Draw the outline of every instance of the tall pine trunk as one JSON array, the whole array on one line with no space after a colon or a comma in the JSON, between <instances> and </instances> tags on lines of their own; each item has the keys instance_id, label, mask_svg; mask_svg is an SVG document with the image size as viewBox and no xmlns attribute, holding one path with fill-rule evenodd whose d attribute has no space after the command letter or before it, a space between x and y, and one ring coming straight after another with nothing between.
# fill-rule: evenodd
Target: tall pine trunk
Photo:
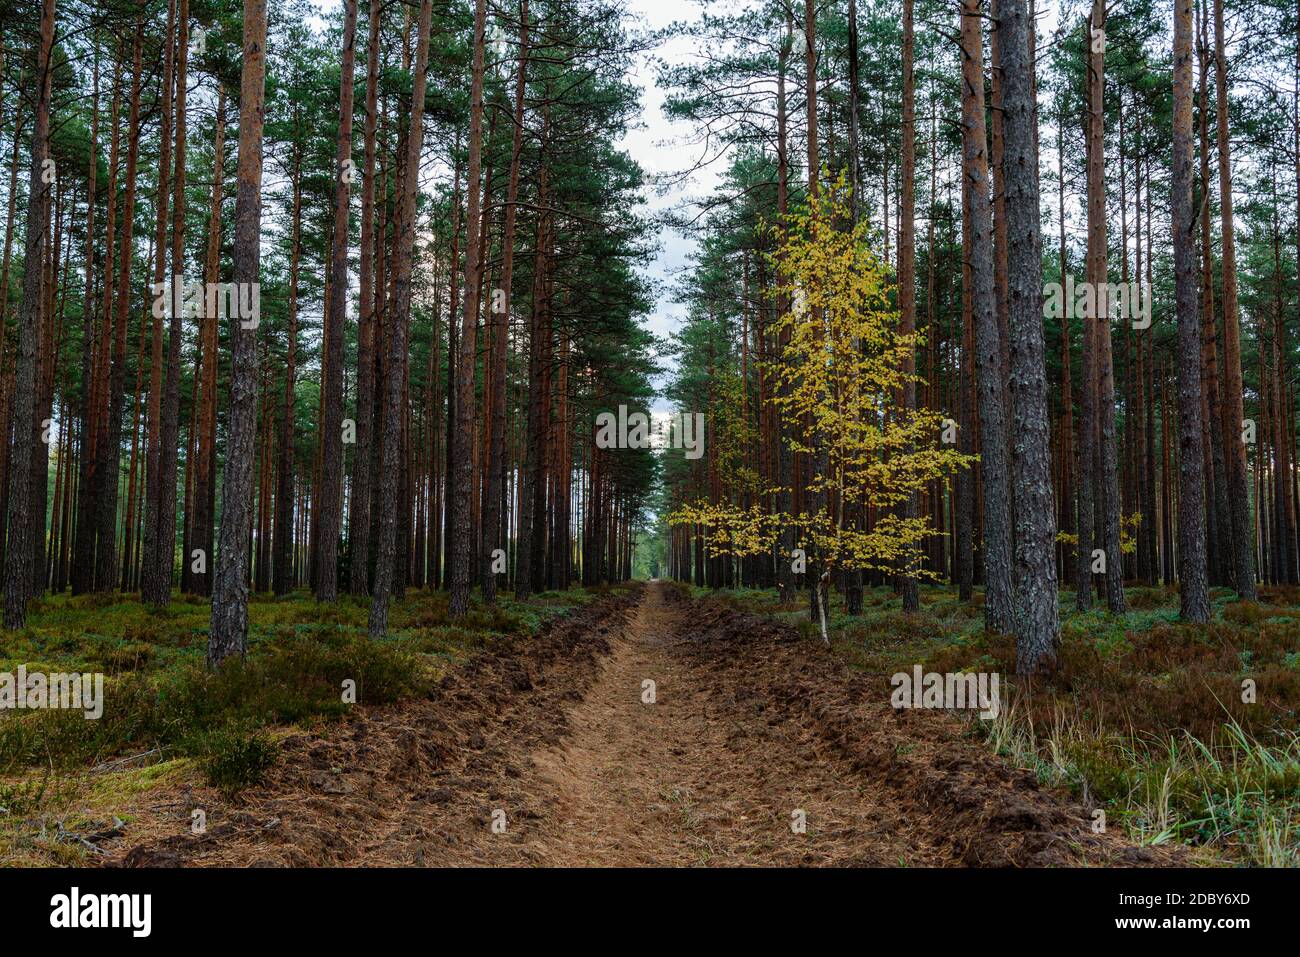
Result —
<instances>
[{"instance_id":1,"label":"tall pine trunk","mask_svg":"<svg viewBox=\"0 0 1300 957\"><path fill-rule=\"evenodd\" d=\"M471 498L473 490L474 377L482 266L481 201L484 189L481 184L483 141L483 88L486 0L476 0L471 95L470 132L468 167L467 239L460 341L458 345L456 388L455 471L448 476L451 483L449 499L451 522L456 532L450 555L449 579L450 583L449 614L454 617L462 616L468 611L472 563Z\"/></svg>"},{"instance_id":2,"label":"tall pine trunk","mask_svg":"<svg viewBox=\"0 0 1300 957\"><path fill-rule=\"evenodd\" d=\"M1175 0L1173 67L1173 147L1171 192L1178 344L1178 431L1179 435L1178 548L1182 617L1201 624L1209 620L1210 608L1207 588L1201 404L1201 334L1197 298L1196 259L1196 217L1193 210L1192 135L1192 0Z\"/></svg>"},{"instance_id":3,"label":"tall pine trunk","mask_svg":"<svg viewBox=\"0 0 1300 957\"><path fill-rule=\"evenodd\" d=\"M191 569L198 567L203 570L191 572L191 587L196 594L211 595L212 590L216 471L216 432L219 320L215 313L204 313L200 330L203 342L201 371L201 406L199 416L194 502L195 512L191 536L191 547L184 560ZM215 123L213 178L204 273L205 288L212 288L219 278L226 102L224 89L219 87ZM195 551L201 552L201 564L195 565Z\"/></svg>"},{"instance_id":4,"label":"tall pine trunk","mask_svg":"<svg viewBox=\"0 0 1300 957\"><path fill-rule=\"evenodd\" d=\"M175 557L175 540L180 398L180 384L183 316L180 309L173 309L170 317L166 374L163 399L159 464L160 480L157 503L158 515L154 562L154 604L165 604L169 601ZM174 288L183 285L185 272L184 245L186 131L186 98L189 0L178 0L177 55L176 59L175 132L176 143L173 188L171 247L171 274Z\"/></svg>"},{"instance_id":5,"label":"tall pine trunk","mask_svg":"<svg viewBox=\"0 0 1300 957\"><path fill-rule=\"evenodd\" d=\"M356 443L353 456L352 491L349 514L350 592L360 597L369 593L373 439L375 424L375 356L376 290L375 181L378 110L377 93L381 52L379 39L382 14L382 0L370 0L367 53L366 118L363 136L365 155L362 184L359 283L358 360L356 382Z\"/></svg>"},{"instance_id":6,"label":"tall pine trunk","mask_svg":"<svg viewBox=\"0 0 1300 957\"><path fill-rule=\"evenodd\" d=\"M1024 0L1001 0L999 28L1002 32L1002 47L1008 264L1010 358L1013 419L1014 496L1017 512L1017 536L1014 548L1016 601L1017 672L1025 676L1055 668L1059 644L1057 576L1053 552L1056 529L1053 507L1042 297L1042 268L1033 77L1028 44L1028 17Z\"/></svg>"},{"instance_id":7,"label":"tall pine trunk","mask_svg":"<svg viewBox=\"0 0 1300 957\"><path fill-rule=\"evenodd\" d=\"M1094 431L1096 435L1095 458L1092 475L1095 479L1094 504L1100 508L1100 542L1093 542L1105 552L1104 574L1108 608L1113 614L1125 611L1123 584L1123 558L1120 535L1120 506L1115 417L1115 395L1109 302L1104 290L1108 289L1107 240L1104 139L1104 63L1106 12L1104 0L1093 0L1088 77L1089 108L1088 113L1087 187L1088 197L1088 280L1093 292L1091 313L1084 316L1085 323L1093 326L1092 337L1094 348L1092 358Z\"/></svg>"},{"instance_id":8,"label":"tall pine trunk","mask_svg":"<svg viewBox=\"0 0 1300 957\"><path fill-rule=\"evenodd\" d=\"M42 0L39 44L34 61L38 93L33 123L24 266L23 296L18 317L18 337L14 381L11 455L9 463L9 503L26 503L30 499L34 449L29 438L36 433L36 396L37 348L44 302L43 278L51 187L46 162L50 147L50 108L52 89L51 57L54 33L55 0ZM32 593L35 527L38 520L26 506L10 510L5 566L4 628L13 630L25 626L27 602Z\"/></svg>"},{"instance_id":9,"label":"tall pine trunk","mask_svg":"<svg viewBox=\"0 0 1300 957\"><path fill-rule=\"evenodd\" d=\"M903 0L903 54L902 155L900 187L898 270L898 301L900 313L899 334L906 338L916 334L915 204L915 81L913 64L915 43L914 34L913 0ZM904 612L916 611L920 606L917 581L910 566L920 559L914 548L908 548L904 558L904 571L899 582ZM902 390L904 416L910 416L916 409L915 346L908 348L902 370L905 377ZM907 495L901 509L903 519L908 520L916 518L918 505L916 493Z\"/></svg>"},{"instance_id":10,"label":"tall pine trunk","mask_svg":"<svg viewBox=\"0 0 1300 957\"><path fill-rule=\"evenodd\" d=\"M117 526L122 417L125 395L127 331L131 303L130 276L133 257L132 226L134 219L139 151L139 137L130 134L125 172L125 184L120 227L121 236L117 258L116 313L114 323L111 369L107 382L105 427L102 431L97 469L100 474L97 492L96 520L97 524L96 589L106 591L116 587L118 580ZM142 12L137 18L133 49L133 66L128 131L137 130L140 120L144 23ZM111 283L106 277L106 298ZM134 516L126 516L128 522L134 521Z\"/></svg>"},{"instance_id":11,"label":"tall pine trunk","mask_svg":"<svg viewBox=\"0 0 1300 957\"><path fill-rule=\"evenodd\" d=\"M319 517L319 550L316 577L316 596L319 601L330 602L337 600L338 590L337 558L342 524L342 493L343 453L342 448L344 328L348 288L347 281L350 183L354 174L351 159L357 0L344 0L344 24L334 185L334 225L332 235L330 285L326 308L324 346L329 373L324 382L321 441L322 447ZM418 176L418 169L408 169L408 176Z\"/></svg>"},{"instance_id":12,"label":"tall pine trunk","mask_svg":"<svg viewBox=\"0 0 1300 957\"><path fill-rule=\"evenodd\" d=\"M415 234L416 194L418 189L419 163L424 130L423 123L432 0L423 0L419 13L416 62L414 69L410 122L406 140L405 173L403 177L397 219L396 269L393 284L392 308L388 325L388 372L384 384L382 474L387 480L380 485L379 526L375 580L369 618L369 631L373 638L383 637L387 632L388 604L396 572L397 520L397 480L402 443L404 383L400 374L406 349L406 321L410 308Z\"/></svg>"},{"instance_id":13,"label":"tall pine trunk","mask_svg":"<svg viewBox=\"0 0 1300 957\"><path fill-rule=\"evenodd\" d=\"M89 147L87 201L85 271L86 284L83 306L83 342L80 399L80 431L75 531L69 573L73 594L81 594L92 585L94 527L90 507L94 497L89 493L94 441L93 432L96 412L94 398L96 357L102 345L97 335L95 308L95 214L98 160L99 102L99 47L96 43L93 77L92 114ZM7 276L0 288L7 288Z\"/></svg>"},{"instance_id":14,"label":"tall pine trunk","mask_svg":"<svg viewBox=\"0 0 1300 957\"><path fill-rule=\"evenodd\" d=\"M506 202L499 300L494 295L492 304L493 324L491 339L491 403L486 496L483 508L483 544L481 586L484 603L495 602L497 585L493 553L496 548L504 549L506 545L501 528L501 513L505 491L506 363L513 275L514 251L528 58L528 0L519 0L520 24L518 60L514 102L512 148Z\"/></svg>"},{"instance_id":15,"label":"tall pine trunk","mask_svg":"<svg viewBox=\"0 0 1300 957\"><path fill-rule=\"evenodd\" d=\"M993 229L985 119L982 32L978 0L964 0L962 11L961 35L963 124L963 178L967 195L964 207L970 220L967 259L970 264L963 277L969 281L975 343L982 447L981 464L984 492L985 629L995 633L1011 633L1014 629L1012 581L1012 539L1010 497L1011 476L1004 386L994 273Z\"/></svg>"},{"instance_id":16,"label":"tall pine trunk","mask_svg":"<svg viewBox=\"0 0 1300 957\"><path fill-rule=\"evenodd\" d=\"M300 219L302 203L301 168L301 152L295 154L292 181L293 200L290 233L290 257L288 303L288 324L284 390L280 423L275 510L273 571L273 590L278 595L287 594L293 587L294 486L296 395L296 371L299 309L299 277L301 246L301 224Z\"/></svg>"},{"instance_id":17,"label":"tall pine trunk","mask_svg":"<svg viewBox=\"0 0 1300 957\"><path fill-rule=\"evenodd\" d=\"M231 350L227 451L223 471L223 510L212 595L212 613L207 658L211 667L231 656L245 654L248 625L248 568L253 516L253 466L259 384L256 323L243 321L236 310L229 327ZM265 62L267 26L267 0L245 0L236 205L234 221L233 280L236 290L249 289L259 281Z\"/></svg>"},{"instance_id":18,"label":"tall pine trunk","mask_svg":"<svg viewBox=\"0 0 1300 957\"><path fill-rule=\"evenodd\" d=\"M1254 601L1257 597L1254 557L1254 542L1247 476L1247 454L1242 435L1244 412L1237 269L1235 257L1235 226L1228 124L1229 122L1223 10L1222 0L1214 0L1217 140L1221 213L1224 358L1223 381L1223 436L1233 539L1233 563L1235 584L1241 600Z\"/></svg>"},{"instance_id":19,"label":"tall pine trunk","mask_svg":"<svg viewBox=\"0 0 1300 957\"><path fill-rule=\"evenodd\" d=\"M142 563L140 577L142 600L153 605L163 605L157 581L161 487L161 432L164 358L163 349L163 319L174 311L174 299L167 277L167 231L169 178L172 159L172 141L176 0L169 0L163 43L163 68L161 82L161 107L160 137L155 204L153 295L149 384L147 404L147 429ZM123 562L131 562L129 554Z\"/></svg>"}]
</instances>

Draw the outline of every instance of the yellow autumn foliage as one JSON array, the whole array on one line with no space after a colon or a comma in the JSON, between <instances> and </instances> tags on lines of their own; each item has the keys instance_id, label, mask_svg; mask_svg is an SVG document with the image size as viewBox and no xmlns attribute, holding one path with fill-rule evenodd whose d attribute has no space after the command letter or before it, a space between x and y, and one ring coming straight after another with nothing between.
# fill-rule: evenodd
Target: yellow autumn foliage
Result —
<instances>
[{"instance_id":1,"label":"yellow autumn foliage","mask_svg":"<svg viewBox=\"0 0 1300 957\"><path fill-rule=\"evenodd\" d=\"M791 451L808 455L816 465L807 490L826 504L815 514L768 514L757 504L744 508L730 501L685 503L669 517L670 523L702 525L714 553L741 556L770 552L783 529L793 529L796 546L820 557L827 567L910 571L919 575L920 543L935 533L926 517L903 518L897 508L936 481L945 480L975 459L939 442L943 416L929 409L903 409L900 399L906 381L923 381L906 370L906 360L923 343L919 334L902 335L888 268L871 251L864 222L850 229L849 185L843 177L824 184L815 198L789 216L771 263L779 279L775 294L788 306L771 329L772 337L787 336L783 354L765 366L773 384L770 399L782 421L794 424L782 434ZM719 429L716 422L710 439L725 443L721 454L735 465L731 417ZM876 517L870 531L852 518L870 508ZM732 396L743 406L743 388ZM762 493L774 496L780 489L768 488Z\"/></svg>"}]
</instances>

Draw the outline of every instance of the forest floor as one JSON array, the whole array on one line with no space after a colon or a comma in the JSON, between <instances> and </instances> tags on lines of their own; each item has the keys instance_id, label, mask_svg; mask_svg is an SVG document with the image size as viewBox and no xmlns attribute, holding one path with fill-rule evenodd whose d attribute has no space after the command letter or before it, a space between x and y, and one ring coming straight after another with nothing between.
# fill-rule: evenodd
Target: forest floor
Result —
<instances>
[{"instance_id":1,"label":"forest floor","mask_svg":"<svg viewBox=\"0 0 1300 957\"><path fill-rule=\"evenodd\" d=\"M1241 602L1229 588L1212 589L1213 619L1206 626L1181 622L1177 589L1126 583L1127 611L1110 614L1099 596L1087 613L1076 610L1076 594L1068 588L1060 593L1061 645L1059 669L1052 679L1029 687L1016 679L1014 639L983 631L982 592L963 602L954 588L922 585L918 612L904 613L897 595L887 588L867 589L861 615L846 615L841 595L832 592L829 628L834 652L856 671L879 681L920 664L928 673L999 673L1005 705L993 721L962 712L968 734L1013 767L1025 769L1042 785L1064 790L1134 842L1148 846L1185 846L1193 863L1300 867L1300 589L1263 585L1258 602ZM775 591L694 589L693 594L793 627L808 641L819 640L820 630L810 621L806 593L783 603Z\"/></svg>"},{"instance_id":2,"label":"forest floor","mask_svg":"<svg viewBox=\"0 0 1300 957\"><path fill-rule=\"evenodd\" d=\"M1073 613L1071 593L1063 593L1062 666L1055 680L1031 689L1016 686L1011 639L982 633L980 607L945 588L924 587L921 611L905 615L888 589L868 590L863 615L849 617L833 598L830 649L821 643L802 596L783 604L771 590L714 591L654 582L542 595L447 621L445 594L416 589L394 607L392 638L375 644L364 637L365 605L348 599L325 609L303 594L254 601L249 660L212 677L202 669L204 603L180 601L149 615L127 598L46 599L26 631L0 641L0 665L109 671L105 716L98 722L59 712L0 717L0 863L142 865L753 865L1014 866L1296 863L1300 795L1298 605L1292 591L1266 588L1258 605L1216 592L1214 622L1200 629L1178 623L1174 592L1130 587L1127 614ZM961 711L893 709L890 675L917 665L937 672L1000 672L1005 704L992 721ZM340 703L338 687L355 678L361 704ZM1258 686L1254 702L1241 702L1244 679ZM1095 834L1098 809L1110 826Z\"/></svg>"},{"instance_id":3,"label":"forest floor","mask_svg":"<svg viewBox=\"0 0 1300 957\"><path fill-rule=\"evenodd\" d=\"M136 811L177 792L210 795L213 804L261 781L278 760L283 739L299 734L331 735L348 714L418 699L436 688L438 680L497 642L525 639L551 620L609 593L603 588L538 593L522 603L504 594L493 608L476 602L466 618L449 620L446 592L412 588L390 608L390 636L377 643L367 637L368 602L343 595L336 604L321 605L305 588L284 596L252 595L247 659L230 661L215 676L204 667L210 608L205 598L177 594L166 608L143 607L136 596L113 593L47 596L32 602L26 629L0 633L0 676L26 672L104 674L103 714L88 721L80 710L0 710L0 865L91 864L108 857L110 848L137 830Z\"/></svg>"},{"instance_id":4,"label":"forest floor","mask_svg":"<svg viewBox=\"0 0 1300 957\"><path fill-rule=\"evenodd\" d=\"M97 833L78 835L90 862L131 865L724 865L1053 866L1080 864L1150 866L1188 862L1181 847L1139 847L1115 828L1094 834L1090 810L1062 789L1044 785L1034 772L996 757L962 719L946 712L892 709L887 683L769 614L749 614L729 598L693 598L684 586L652 583L622 588L541 625L536 634L501 637L450 669L425 693L391 704L354 708L334 723L279 734L276 759L257 783L231 796L184 772L123 794Z\"/></svg>"}]
</instances>

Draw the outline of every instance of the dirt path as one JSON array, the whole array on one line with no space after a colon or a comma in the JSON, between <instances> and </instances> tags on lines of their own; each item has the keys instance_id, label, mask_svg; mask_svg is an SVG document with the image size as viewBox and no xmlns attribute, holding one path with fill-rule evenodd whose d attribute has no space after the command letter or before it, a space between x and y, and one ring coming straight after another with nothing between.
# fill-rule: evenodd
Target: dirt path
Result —
<instances>
[{"instance_id":1,"label":"dirt path","mask_svg":"<svg viewBox=\"0 0 1300 957\"><path fill-rule=\"evenodd\" d=\"M573 733L560 746L540 752L520 787L533 806L548 809L540 819L523 821L521 841L481 841L489 863L539 862L554 865L690 865L703 864L896 863L928 850L908 842L893 813L874 798L840 758L795 726L769 723L764 713L717 689L683 651L682 629L685 606L667 602L663 586L651 586L622 636L615 638L597 680L569 718ZM795 830L801 813L803 832Z\"/></svg>"},{"instance_id":2,"label":"dirt path","mask_svg":"<svg viewBox=\"0 0 1300 957\"><path fill-rule=\"evenodd\" d=\"M446 680L435 699L359 715L324 738L301 735L290 740L272 781L231 808L211 794L188 793L142 810L116 861L128 864L679 866L712 865L1045 865L1090 862L1157 864L1163 858L1090 833L1086 811L1038 788L1028 773L1008 769L962 735L959 723L943 714L893 711L879 682L849 672L828 652L788 630L713 602L691 602L672 586L655 583L485 654ZM204 835L188 834L189 808L203 805L211 825Z\"/></svg>"}]
</instances>

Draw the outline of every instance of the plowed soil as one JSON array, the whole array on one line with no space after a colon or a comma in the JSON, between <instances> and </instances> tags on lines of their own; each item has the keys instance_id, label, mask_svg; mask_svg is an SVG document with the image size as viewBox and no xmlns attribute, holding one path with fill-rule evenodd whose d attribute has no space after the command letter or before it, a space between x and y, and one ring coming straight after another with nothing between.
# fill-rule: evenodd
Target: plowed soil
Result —
<instances>
[{"instance_id":1,"label":"plowed soil","mask_svg":"<svg viewBox=\"0 0 1300 957\"><path fill-rule=\"evenodd\" d=\"M667 584L655 583L597 603L529 638L503 642L448 676L433 698L385 709L364 709L323 736L299 734L283 742L282 758L264 785L229 803L205 789L179 792L140 808L109 862L117 865L318 866L397 865L620 866L624 865L1057 866L1095 864L1152 866L1176 862L1172 851L1133 848L1113 832L1093 835L1086 809L1038 785L1030 773L1007 766L964 734L960 720L942 712L893 710L884 679L852 673L830 651L787 628L710 601L692 601ZM189 832L194 807L207 813L206 834Z\"/></svg>"}]
</instances>

